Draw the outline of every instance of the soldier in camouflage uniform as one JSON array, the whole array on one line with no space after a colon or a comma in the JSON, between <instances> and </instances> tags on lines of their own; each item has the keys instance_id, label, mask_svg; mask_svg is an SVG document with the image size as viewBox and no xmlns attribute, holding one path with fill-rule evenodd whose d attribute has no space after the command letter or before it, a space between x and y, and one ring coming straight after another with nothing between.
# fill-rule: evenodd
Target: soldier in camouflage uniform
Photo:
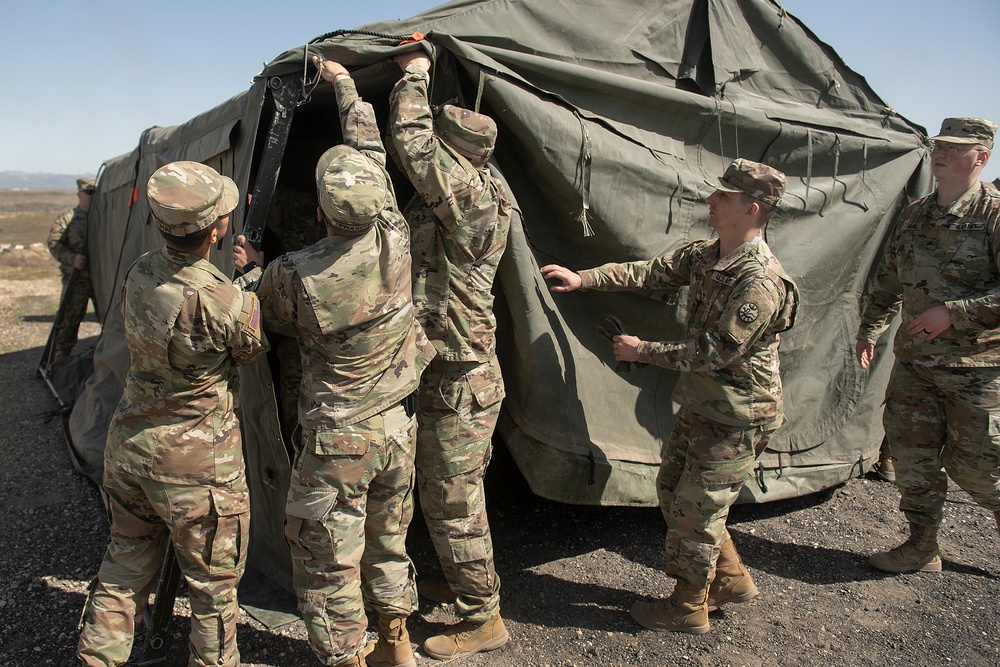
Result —
<instances>
[{"instance_id":1,"label":"soldier in camouflage uniform","mask_svg":"<svg viewBox=\"0 0 1000 667\"><path fill-rule=\"evenodd\" d=\"M425 641L424 650L434 658L449 659L497 648L510 639L500 615L500 582L495 570L493 550L482 482L492 453L492 437L505 391L496 355L492 286L510 226L510 203L502 184L491 176L486 163L495 148L496 124L487 116L446 104L436 118L432 115L428 94L430 60L419 50L396 57L405 74L391 92L389 128L394 157L417 191L403 212L412 229L414 305L417 317L438 353L421 380L418 423L417 476L421 508L446 579L421 581L419 592L436 601L455 601L460 623Z\"/></svg>"},{"instance_id":2,"label":"soldier in camouflage uniform","mask_svg":"<svg viewBox=\"0 0 1000 667\"><path fill-rule=\"evenodd\" d=\"M784 190L785 176L771 167L737 158L714 186L717 190L708 197L709 221L719 238L694 241L653 260L605 265L577 273L555 264L540 268L543 277L558 280L552 291L650 289L691 285L684 340L652 343L627 335L614 336L615 356L620 361L651 363L681 372L672 398L681 408L675 426L664 445L657 483L658 498L667 524L666 573L677 580L672 596L654 603L636 603L630 611L635 620L648 629L699 634L709 631L708 611L726 603L749 601L759 593L740 559L725 524L729 509L776 429L784 422L778 351L779 334L792 326L798 301L798 291L760 235Z\"/></svg>"},{"instance_id":3,"label":"soldier in camouflage uniform","mask_svg":"<svg viewBox=\"0 0 1000 667\"><path fill-rule=\"evenodd\" d=\"M300 428L286 509L286 535L293 556L293 580L312 649L322 664L359 667L367 664L362 652L367 624L365 602L378 613L379 641L369 648L368 666L416 665L404 623L417 604L413 566L405 551L405 535L413 513L414 455L416 423L409 399L418 386L417 343L419 328L413 316L409 235L406 222L397 207L372 106L359 98L352 78L340 63L314 60L324 79L334 83L345 143L325 151L316 168L320 220L325 223L327 238L267 265L257 287L266 326L298 337L303 351L303 372L298 412ZM244 268L263 258L240 239L233 258L237 268ZM261 270L253 267L243 278L253 281Z\"/></svg>"},{"instance_id":4,"label":"soldier in camouflage uniform","mask_svg":"<svg viewBox=\"0 0 1000 667\"><path fill-rule=\"evenodd\" d=\"M125 664L132 648L135 616L142 614L168 538L189 588L192 621L189 666L237 666L241 660L236 643L237 585L244 570L248 542L249 504L239 426L235 413L233 363L248 363L268 348L260 328L260 307L257 298L240 290L207 259L212 245L227 232L229 214L239 201L235 183L208 167L194 162L175 162L158 169L148 181L147 193L152 215L167 245L140 257L126 273L122 297L125 338L132 358L121 401L110 425L105 453L103 486L107 493L111 520L111 542L85 605L78 655L84 666L104 667Z\"/></svg>"},{"instance_id":5,"label":"soldier in camouflage uniform","mask_svg":"<svg viewBox=\"0 0 1000 667\"><path fill-rule=\"evenodd\" d=\"M88 303L93 301L93 288L87 260L87 217L95 190L95 180L90 178L80 178L76 180L78 203L76 207L61 214L51 227L47 242L50 253L58 261L62 277L62 300L65 304L63 316L55 340L55 360L68 357L77 342L79 327L85 316ZM71 290L68 290L70 278L75 268L79 271Z\"/></svg>"},{"instance_id":6,"label":"soldier in camouflage uniform","mask_svg":"<svg viewBox=\"0 0 1000 667\"><path fill-rule=\"evenodd\" d=\"M938 189L903 210L885 250L857 337L857 358L862 368L869 368L875 343L901 309L903 322L894 339L895 360L886 396L884 422L901 495L900 508L909 523L910 538L894 549L872 555L868 562L875 568L891 572L939 572L942 568L937 539L949 477L992 514L1000 525L1000 363L1000 193L978 178L992 150L997 125L979 118L947 118L934 142L930 160Z\"/></svg>"}]
</instances>

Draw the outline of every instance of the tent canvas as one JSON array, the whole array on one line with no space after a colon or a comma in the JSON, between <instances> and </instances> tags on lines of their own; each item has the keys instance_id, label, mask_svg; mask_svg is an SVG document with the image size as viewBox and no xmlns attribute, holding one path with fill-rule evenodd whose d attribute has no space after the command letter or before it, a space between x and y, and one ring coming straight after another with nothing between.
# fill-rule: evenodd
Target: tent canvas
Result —
<instances>
[{"instance_id":1,"label":"tent canvas","mask_svg":"<svg viewBox=\"0 0 1000 667\"><path fill-rule=\"evenodd\" d=\"M926 133L887 107L860 76L774 0L547 0L456 0L414 17L336 33L288 51L264 67L248 91L178 127L147 129L135 151L104 163L91 216L90 257L104 330L94 355L94 371L68 421L71 446L87 473L99 480L105 434L128 366L118 297L124 270L143 252L161 245L144 196L144 183L156 168L177 158L201 161L234 178L242 192L253 192L258 211L242 203L232 216L234 230L256 222L276 186L310 193L312 167L321 152L340 140L332 89L312 84L308 56L318 53L346 64L385 128L388 93L400 70L385 58L410 46L399 46L400 38L421 31L435 57L434 102L456 100L495 117L500 131L492 168L507 184L517 209L497 286L498 348L508 390L500 433L535 494L568 503L653 505L660 448L677 416L669 397L677 374L652 366L626 374L616 373L610 347L596 329L612 313L639 338L668 341L681 333L687 289L639 293L550 293L537 268L552 261L574 268L654 257L695 238L708 236L705 180L720 175L735 156L770 163L789 176L781 215L768 226L767 240L799 287L803 299L794 329L782 336L781 357L788 423L777 432L740 498L745 502L771 501L817 491L867 471L882 441L881 404L892 356L881 351L872 370L862 373L852 357L860 309L886 234L903 205L930 190ZM253 510L251 562L287 587L288 558L281 531L290 459L279 429L274 355L240 371L240 405ZM280 118L291 121L277 170L269 133ZM302 95L297 107L284 109L276 93L291 82ZM212 259L231 272L229 236ZM395 171L392 176L401 203L413 193L409 184Z\"/></svg>"}]
</instances>

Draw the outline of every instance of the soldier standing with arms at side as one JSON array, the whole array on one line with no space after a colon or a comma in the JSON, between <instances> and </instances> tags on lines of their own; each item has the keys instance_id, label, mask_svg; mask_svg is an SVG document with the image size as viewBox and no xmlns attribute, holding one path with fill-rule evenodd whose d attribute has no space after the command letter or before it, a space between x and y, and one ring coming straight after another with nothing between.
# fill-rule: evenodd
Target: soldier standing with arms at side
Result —
<instances>
[{"instance_id":1,"label":"soldier standing with arms at side","mask_svg":"<svg viewBox=\"0 0 1000 667\"><path fill-rule=\"evenodd\" d=\"M327 238L268 264L257 287L266 326L299 338L303 352L297 449L286 506L286 535L293 557L293 581L314 654L323 664L347 667L415 666L405 622L417 604L413 566L405 551L406 532L412 516L416 425L411 397L418 387L417 346L420 331L412 313L410 237L385 168L385 154L372 106L359 98L353 81L342 64L313 58L320 75L335 86L345 145L334 146L321 156L316 169L320 221L325 223ZM255 280L260 271L248 263L264 259L239 237L233 264L245 270L244 280ZM378 641L362 656L366 626L365 602L378 613Z\"/></svg>"},{"instance_id":2,"label":"soldier standing with arms at side","mask_svg":"<svg viewBox=\"0 0 1000 667\"><path fill-rule=\"evenodd\" d=\"M143 613L168 537L191 593L190 667L236 667L241 662L236 642L237 601L236 588L244 570L248 543L249 505L239 425L235 413L233 363L247 363L268 349L260 329L260 306L256 297L240 290L208 260L211 247L225 234L239 195L234 182L202 164L184 161L168 164L152 174L147 186L150 211L167 245L138 258L125 277L122 300L125 335L131 360L123 396L110 425L105 454L103 483L110 507L111 541L85 606L77 656L87 667L107 667L125 664L132 648L135 616Z\"/></svg>"},{"instance_id":3,"label":"soldier standing with arms at side","mask_svg":"<svg viewBox=\"0 0 1000 667\"><path fill-rule=\"evenodd\" d=\"M886 572L939 572L942 566L937 538L949 477L993 515L1000 526L1000 347L1000 193L978 179L992 150L997 125L979 118L947 118L934 140L930 163L939 187L931 194L909 205L898 219L884 253L857 337L856 352L859 365L868 369L873 357L875 343L901 309L903 322L894 339L895 360L886 396L884 422L901 497L900 508L909 523L910 537L898 547L869 556L869 565Z\"/></svg>"},{"instance_id":4,"label":"soldier standing with arms at side","mask_svg":"<svg viewBox=\"0 0 1000 667\"><path fill-rule=\"evenodd\" d=\"M666 573L677 580L671 597L654 603L636 603L629 612L641 626L654 630L700 634L710 631L708 612L723 604L749 601L759 592L742 563L725 525L729 509L776 429L785 421L778 355L779 334L792 326L798 301L797 290L760 234L784 192L786 176L772 167L738 158L714 185L716 191L708 197L709 222L719 237L713 240L697 240L654 260L605 265L578 273L554 264L541 267L542 276L560 281L551 291L650 289L691 285L684 341L648 343L628 334L613 337L616 360L651 363L681 372L671 399L682 407L664 448L656 487L667 526Z\"/></svg>"},{"instance_id":5,"label":"soldier standing with arms at side","mask_svg":"<svg viewBox=\"0 0 1000 667\"><path fill-rule=\"evenodd\" d=\"M420 582L419 592L434 601L454 601L461 622L424 642L424 650L434 658L446 660L500 647L510 639L500 615L500 583L496 573L482 481L492 452L492 437L505 391L496 355L492 287L498 264L505 248L510 222L510 202L502 185L490 175L486 165L496 142L496 125L490 117L447 104L435 118L428 99L431 61L419 50L395 57L404 74L391 93L389 129L395 159L417 192L403 211L412 231L414 305L417 318L438 352L421 379L418 422L417 479L421 507L446 580Z\"/></svg>"},{"instance_id":6,"label":"soldier standing with arms at side","mask_svg":"<svg viewBox=\"0 0 1000 667\"><path fill-rule=\"evenodd\" d=\"M77 188L78 206L61 214L52 225L47 242L50 253L59 262L63 285L62 298L65 302L64 314L55 338L55 360L60 360L70 355L77 341L79 328L86 314L88 302L93 300L93 288L87 260L87 217L95 191L95 180L90 178L80 178L76 180ZM66 292L74 268L79 272L71 290Z\"/></svg>"}]
</instances>

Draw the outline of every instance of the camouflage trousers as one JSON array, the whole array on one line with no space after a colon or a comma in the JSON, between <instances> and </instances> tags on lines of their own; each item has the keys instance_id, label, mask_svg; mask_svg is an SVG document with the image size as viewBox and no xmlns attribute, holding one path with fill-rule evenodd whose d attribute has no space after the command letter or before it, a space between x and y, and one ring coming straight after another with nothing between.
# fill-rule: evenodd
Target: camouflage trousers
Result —
<instances>
[{"instance_id":1,"label":"camouflage trousers","mask_svg":"<svg viewBox=\"0 0 1000 667\"><path fill-rule=\"evenodd\" d=\"M773 426L757 427L724 425L683 408L662 451L662 460L657 479L657 489L660 507L667 524L666 553L666 574L700 588L707 587L713 577L715 565L721 547L729 538L726 523L730 508L752 471L754 463L766 447L773 432Z\"/></svg>"},{"instance_id":2,"label":"camouflage trousers","mask_svg":"<svg viewBox=\"0 0 1000 667\"><path fill-rule=\"evenodd\" d=\"M236 640L236 625L239 612L236 589L245 567L249 526L249 497L244 477L220 486L173 484L127 476L106 467L104 483L110 506L111 540L85 605L77 655L87 667L106 667L126 664L133 645L135 618L143 614L169 536L181 571L189 587L191 618L189 667L223 666L236 667L241 662Z\"/></svg>"},{"instance_id":3,"label":"camouflage trousers","mask_svg":"<svg viewBox=\"0 0 1000 667\"><path fill-rule=\"evenodd\" d=\"M408 617L417 605L414 569L405 549L406 534L413 512L415 420L398 405L368 419L339 429L302 432L287 499L285 535L292 553L293 581L313 652L323 664L332 665L358 654L365 645L366 618L365 603L382 616Z\"/></svg>"},{"instance_id":4,"label":"camouflage trousers","mask_svg":"<svg viewBox=\"0 0 1000 667\"><path fill-rule=\"evenodd\" d=\"M981 506L991 512L1000 512L1000 367L961 368L945 367L924 367L898 362L894 366L888 389L883 420L896 472L896 484L901 494L900 509L911 524L940 525L949 477Z\"/></svg>"},{"instance_id":5,"label":"camouflage trousers","mask_svg":"<svg viewBox=\"0 0 1000 667\"><path fill-rule=\"evenodd\" d=\"M473 623L485 622L499 611L500 582L495 570L492 540L488 521L484 488L484 477L492 452L492 438L503 398L503 381L496 358L488 362L450 362L434 359L421 377L416 464L420 506L446 580L457 595L456 614Z\"/></svg>"},{"instance_id":6,"label":"camouflage trousers","mask_svg":"<svg viewBox=\"0 0 1000 667\"><path fill-rule=\"evenodd\" d=\"M57 358L67 357L72 351L78 339L79 328L86 314L88 303L93 301L93 288L89 272L81 272L78 276L71 291L67 292L69 274L64 273L62 277L62 301L65 305L62 319L55 338L55 347ZM96 313L96 300L93 306Z\"/></svg>"}]
</instances>

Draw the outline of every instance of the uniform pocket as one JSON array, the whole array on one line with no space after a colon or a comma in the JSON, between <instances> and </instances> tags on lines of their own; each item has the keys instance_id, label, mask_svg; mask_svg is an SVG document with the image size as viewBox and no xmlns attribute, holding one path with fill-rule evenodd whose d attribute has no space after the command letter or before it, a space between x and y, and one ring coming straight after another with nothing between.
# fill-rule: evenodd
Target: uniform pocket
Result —
<instances>
[{"instance_id":1,"label":"uniform pocket","mask_svg":"<svg viewBox=\"0 0 1000 667\"><path fill-rule=\"evenodd\" d=\"M332 544L332 535L329 528L329 518L336 504L338 494L336 489L327 486L315 487L302 486L293 481L290 486L286 502L285 536L291 547L293 558L303 559Z\"/></svg>"},{"instance_id":2,"label":"uniform pocket","mask_svg":"<svg viewBox=\"0 0 1000 667\"><path fill-rule=\"evenodd\" d=\"M720 461L695 461L690 464L689 473L692 480L701 487L709 487L732 486L744 483L750 475L754 460L753 456L741 459Z\"/></svg>"},{"instance_id":3,"label":"uniform pocket","mask_svg":"<svg viewBox=\"0 0 1000 667\"><path fill-rule=\"evenodd\" d=\"M505 391L503 381L498 362L494 359L490 363L481 365L467 372L466 376L476 404L481 408L487 408L502 400L505 396Z\"/></svg>"},{"instance_id":4,"label":"uniform pocket","mask_svg":"<svg viewBox=\"0 0 1000 667\"><path fill-rule=\"evenodd\" d=\"M249 494L247 488L237 489L210 488L212 503L217 519L216 530L212 543L209 567L211 573L215 574L241 569L245 563L246 551L249 526Z\"/></svg>"}]
</instances>

